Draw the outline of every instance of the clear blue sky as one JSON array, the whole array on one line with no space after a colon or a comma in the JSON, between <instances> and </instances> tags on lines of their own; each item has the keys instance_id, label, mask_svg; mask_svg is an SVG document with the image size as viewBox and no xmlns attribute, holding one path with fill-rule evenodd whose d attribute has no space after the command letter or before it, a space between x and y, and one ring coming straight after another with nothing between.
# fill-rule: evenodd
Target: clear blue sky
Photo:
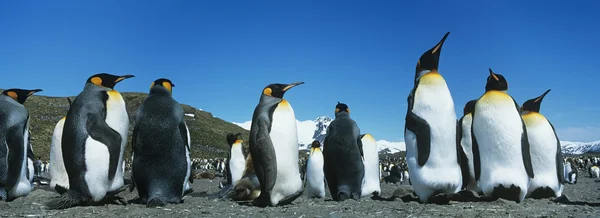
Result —
<instances>
[{"instance_id":1,"label":"clear blue sky","mask_svg":"<svg viewBox=\"0 0 600 218\"><path fill-rule=\"evenodd\" d=\"M176 85L174 96L178 101L206 110L227 121L242 122L249 120L263 87L271 83L306 82L286 94L300 121L323 115L333 116L335 104L339 101L347 103L363 132L371 132L377 140L402 141L407 96L412 86L416 62L422 53L436 44L447 31L451 32L443 48L440 69L450 88L459 116L466 102L482 95L489 67L508 78L509 92L519 103L552 89L542 104L542 111L558 129L561 140L584 141L600 139L600 92L597 88L599 81L600 18L597 14L598 1L590 1L553 3L549 1L254 1L72 1L26 1L8 0L0 2L0 87L43 88L41 95L61 96L78 94L89 76L96 73L131 74L137 76L118 85L117 90L127 92L147 92L151 82L160 77L170 78Z\"/></svg>"}]
</instances>

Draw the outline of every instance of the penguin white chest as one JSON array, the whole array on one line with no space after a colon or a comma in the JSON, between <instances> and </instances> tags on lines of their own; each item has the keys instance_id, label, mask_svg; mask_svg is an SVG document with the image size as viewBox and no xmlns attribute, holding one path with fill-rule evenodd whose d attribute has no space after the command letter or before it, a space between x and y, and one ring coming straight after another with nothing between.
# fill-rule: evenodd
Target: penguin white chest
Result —
<instances>
[{"instance_id":1,"label":"penguin white chest","mask_svg":"<svg viewBox=\"0 0 600 218\"><path fill-rule=\"evenodd\" d=\"M112 90L107 92L109 96L106 105L106 123L113 129L118 132L121 136L121 146L115 178L112 182L111 186L109 190L110 191L116 190L122 187L124 183L123 178L123 159L124 153L128 138L129 128L129 119L125 103L120 93L116 90Z\"/></svg>"},{"instance_id":2,"label":"penguin white chest","mask_svg":"<svg viewBox=\"0 0 600 218\"><path fill-rule=\"evenodd\" d=\"M321 198L325 196L324 172L323 169L324 162L323 155L319 148L313 148L307 161L306 176L306 190L309 197L317 197Z\"/></svg>"},{"instance_id":3,"label":"penguin white chest","mask_svg":"<svg viewBox=\"0 0 600 218\"><path fill-rule=\"evenodd\" d=\"M62 154L62 148L61 144L62 140L62 134L65 120L64 116L56 125L52 136L50 156L50 162L48 165L50 176L50 186L53 190L57 184L67 189L69 188L69 184L68 175L65 168L63 159Z\"/></svg>"},{"instance_id":4,"label":"penguin white chest","mask_svg":"<svg viewBox=\"0 0 600 218\"><path fill-rule=\"evenodd\" d=\"M32 187L29 179L28 178L28 170L33 170L29 168L29 162L31 162L27 156L28 149L29 143L29 117L26 122L26 127L23 134L24 141L23 146L22 161L20 164L20 172L18 181L16 185L9 191L8 196L15 197L19 197L26 196L31 191L33 187Z\"/></svg>"},{"instance_id":5,"label":"penguin white chest","mask_svg":"<svg viewBox=\"0 0 600 218\"><path fill-rule=\"evenodd\" d=\"M298 142L296 121L294 111L288 102L283 99L274 111L272 117L270 136L276 154L277 170L277 178L271 194L271 201L274 206L282 199L301 190L302 186L302 182L300 178L298 160Z\"/></svg>"},{"instance_id":6,"label":"penguin white chest","mask_svg":"<svg viewBox=\"0 0 600 218\"><path fill-rule=\"evenodd\" d=\"M366 196L370 195L375 192L380 193L380 185L379 164L378 147L376 142L374 138L370 134L366 134L361 140L363 146L364 162L364 174L363 183L361 189L361 195Z\"/></svg>"},{"instance_id":7,"label":"penguin white chest","mask_svg":"<svg viewBox=\"0 0 600 218\"><path fill-rule=\"evenodd\" d=\"M242 178L244 169L245 169L245 158L242 151L242 147L241 143L237 143L233 145L232 144L231 153L231 159L229 163L228 162L232 179L231 177L232 184L235 184L238 180Z\"/></svg>"},{"instance_id":8,"label":"penguin white chest","mask_svg":"<svg viewBox=\"0 0 600 218\"><path fill-rule=\"evenodd\" d=\"M558 180L557 169L559 163L556 162L556 156L558 151L557 142L554 131L545 117L541 114L532 112L524 115L522 117L527 129L528 138L530 146L531 158L533 170L535 176L532 180L530 188L529 187L530 192L537 188L546 186L551 188L556 191L560 191L562 186L560 185Z\"/></svg>"},{"instance_id":9,"label":"penguin white chest","mask_svg":"<svg viewBox=\"0 0 600 218\"><path fill-rule=\"evenodd\" d=\"M472 120L472 114L470 113L465 115L462 119L461 127L462 133L461 139L460 143L463 150L467 157L468 166L469 170L469 181L462 181L468 183L467 189L472 190L479 191L475 179L474 166L473 162L472 141L472 134L471 130Z\"/></svg>"}]
</instances>

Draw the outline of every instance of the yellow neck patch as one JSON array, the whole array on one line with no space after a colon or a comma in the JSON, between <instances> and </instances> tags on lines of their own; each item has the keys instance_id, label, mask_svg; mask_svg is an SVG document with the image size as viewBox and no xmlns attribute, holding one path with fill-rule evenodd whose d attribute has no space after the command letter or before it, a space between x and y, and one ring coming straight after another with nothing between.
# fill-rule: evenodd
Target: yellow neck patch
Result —
<instances>
[{"instance_id":1,"label":"yellow neck patch","mask_svg":"<svg viewBox=\"0 0 600 218\"><path fill-rule=\"evenodd\" d=\"M238 144L242 144L243 142L244 141L239 139L235 141L234 145Z\"/></svg>"},{"instance_id":2,"label":"yellow neck patch","mask_svg":"<svg viewBox=\"0 0 600 218\"><path fill-rule=\"evenodd\" d=\"M99 77L93 77L91 80L92 83L98 86L102 86L102 79Z\"/></svg>"},{"instance_id":3,"label":"yellow neck patch","mask_svg":"<svg viewBox=\"0 0 600 218\"><path fill-rule=\"evenodd\" d=\"M170 83L165 81L166 82L162 82L162 84L168 91L172 93L172 87Z\"/></svg>"},{"instance_id":4,"label":"yellow neck patch","mask_svg":"<svg viewBox=\"0 0 600 218\"><path fill-rule=\"evenodd\" d=\"M539 113L535 112L530 112L521 116L524 122L527 126L535 125L536 124L540 124L546 121L545 117Z\"/></svg>"},{"instance_id":5,"label":"yellow neck patch","mask_svg":"<svg viewBox=\"0 0 600 218\"><path fill-rule=\"evenodd\" d=\"M18 96L16 92L10 91L6 93L8 94L7 95L15 100L17 100Z\"/></svg>"},{"instance_id":6,"label":"yellow neck patch","mask_svg":"<svg viewBox=\"0 0 600 218\"><path fill-rule=\"evenodd\" d=\"M263 94L267 95L268 96L272 96L272 89L270 88L266 88L263 90Z\"/></svg>"},{"instance_id":7,"label":"yellow neck patch","mask_svg":"<svg viewBox=\"0 0 600 218\"><path fill-rule=\"evenodd\" d=\"M419 83L419 84L428 85L437 85L445 83L445 81L443 77L436 71L432 71L427 73L426 73L420 78Z\"/></svg>"}]
</instances>

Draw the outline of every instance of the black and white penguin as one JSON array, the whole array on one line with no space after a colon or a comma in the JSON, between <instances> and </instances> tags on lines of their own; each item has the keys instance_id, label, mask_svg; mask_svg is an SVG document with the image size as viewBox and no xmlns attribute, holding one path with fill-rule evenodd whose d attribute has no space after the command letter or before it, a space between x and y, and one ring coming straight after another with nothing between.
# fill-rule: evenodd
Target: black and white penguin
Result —
<instances>
[{"instance_id":1,"label":"black and white penguin","mask_svg":"<svg viewBox=\"0 0 600 218\"><path fill-rule=\"evenodd\" d=\"M462 184L462 177L456 135L457 122L453 99L444 78L438 72L439 59L443 44L449 34L448 31L437 45L422 54L416 66L414 86L409 95L405 126L405 140L407 152L407 162L411 175L411 182L415 192L421 202L428 202L432 196L438 194L451 194L460 191Z\"/></svg>"},{"instance_id":2,"label":"black and white penguin","mask_svg":"<svg viewBox=\"0 0 600 218\"><path fill-rule=\"evenodd\" d=\"M361 196L363 197L371 195L377 195L381 192L380 183L379 157L378 146L375 140L371 134L363 134L360 136L361 140L364 159L363 163L364 167L364 175L363 182L361 190Z\"/></svg>"},{"instance_id":3,"label":"black and white penguin","mask_svg":"<svg viewBox=\"0 0 600 218\"><path fill-rule=\"evenodd\" d=\"M249 147L257 177L261 187L261 192L259 197L253 200L253 204L260 207L282 205L290 203L303 193L302 182L300 175L298 161L298 141L296 121L293 109L287 100L283 99L284 94L291 88L304 83L303 81L290 84L271 84L264 88L261 95L259 103L254 110L250 132Z\"/></svg>"},{"instance_id":4,"label":"black and white penguin","mask_svg":"<svg viewBox=\"0 0 600 218\"><path fill-rule=\"evenodd\" d=\"M459 121L459 125L457 128L457 134L459 142L460 147L465 154L461 160L461 169L463 172L463 185L467 190L471 190L477 192L481 192L481 189L479 188L475 179L473 160L471 128L472 120L472 114L477 100L470 100L465 106L463 111L463 115Z\"/></svg>"},{"instance_id":5,"label":"black and white penguin","mask_svg":"<svg viewBox=\"0 0 600 218\"><path fill-rule=\"evenodd\" d=\"M226 167L227 175L227 180L228 184L235 184L238 180L242 178L245 167L246 160L247 154L244 154L243 145L242 134L240 133L235 134L229 133L227 136L227 140L229 147L230 145L230 150L228 158Z\"/></svg>"},{"instance_id":6,"label":"black and white penguin","mask_svg":"<svg viewBox=\"0 0 600 218\"><path fill-rule=\"evenodd\" d=\"M572 164L571 161L572 160L567 160L564 164L564 178L566 182L572 184L576 184L577 182L577 177L578 173L577 172L577 168L576 164Z\"/></svg>"},{"instance_id":7,"label":"black and white penguin","mask_svg":"<svg viewBox=\"0 0 600 218\"><path fill-rule=\"evenodd\" d=\"M325 178L323 168L324 161L323 156L321 149L321 145L319 141L313 141L308 158L306 166L306 192L308 196L312 198L323 198L325 195Z\"/></svg>"},{"instance_id":8,"label":"black and white penguin","mask_svg":"<svg viewBox=\"0 0 600 218\"><path fill-rule=\"evenodd\" d=\"M475 177L480 187L486 196L490 196L494 198L502 198L520 203L525 198L531 180L534 176L526 127L521 117L519 106L513 98L507 94L508 84L503 75L494 73L490 68L490 74L487 78L487 83L485 87L485 93L477 100L473 114L472 129L472 142L474 162Z\"/></svg>"},{"instance_id":9,"label":"black and white penguin","mask_svg":"<svg viewBox=\"0 0 600 218\"><path fill-rule=\"evenodd\" d=\"M182 203L184 195L190 192L190 183L194 182L191 176L190 142L190 134L184 118L185 114L183 108L172 96L172 89L176 86L169 79L161 78L153 81L148 95L138 109L132 136L132 170L130 192L136 187L139 198L139 202L145 204L149 207L164 206L168 203L173 204Z\"/></svg>"},{"instance_id":10,"label":"black and white penguin","mask_svg":"<svg viewBox=\"0 0 600 218\"><path fill-rule=\"evenodd\" d=\"M590 178L600 178L600 169L599 167L594 165L595 166L590 166L588 170L589 172Z\"/></svg>"},{"instance_id":11,"label":"black and white penguin","mask_svg":"<svg viewBox=\"0 0 600 218\"><path fill-rule=\"evenodd\" d=\"M29 127L30 123L30 116L28 111L23 105L27 98L37 92L43 91L40 89L29 90L23 89L6 89L0 95L0 200L11 201L17 198L28 195L32 188L32 175L30 174L33 169L30 169L28 159L32 158Z\"/></svg>"},{"instance_id":12,"label":"black and white penguin","mask_svg":"<svg viewBox=\"0 0 600 218\"><path fill-rule=\"evenodd\" d=\"M533 171L535 178L532 179L526 197L540 198L558 197L562 195L564 180L564 174L563 157L561 149L560 141L551 122L544 116L540 112L540 108L543 98L550 92L550 88L540 96L524 102L521 108L521 115L527 130L528 141L530 146L531 160Z\"/></svg>"},{"instance_id":13,"label":"black and white penguin","mask_svg":"<svg viewBox=\"0 0 600 218\"><path fill-rule=\"evenodd\" d=\"M350 116L350 110L346 104L338 103L335 110L335 118L328 127L324 142L324 148L323 152L324 158L324 171L326 180L332 197L334 201L343 201L349 199L360 199L362 192L362 185L365 172L364 169L362 143L360 129L356 123Z\"/></svg>"},{"instance_id":14,"label":"black and white penguin","mask_svg":"<svg viewBox=\"0 0 600 218\"><path fill-rule=\"evenodd\" d=\"M125 147L128 138L129 120L124 100L119 92L113 89L117 83L135 76L131 75L118 76L102 73L89 77L85 84L83 91L74 99L64 122L62 141L62 148L63 160L69 179L69 190L56 199L49 201L46 205L48 209L63 209L76 206L96 204L104 200L117 200L123 203L123 199L115 195L125 190L122 167Z\"/></svg>"},{"instance_id":15,"label":"black and white penguin","mask_svg":"<svg viewBox=\"0 0 600 218\"><path fill-rule=\"evenodd\" d=\"M62 147L62 136L64 124L66 116L59 120L55 126L51 140L50 157L49 176L50 174L50 188L61 194L65 193L69 188L69 182L68 177L63 160ZM71 101L68 97L67 99L69 103L69 109L71 104Z\"/></svg>"}]
</instances>

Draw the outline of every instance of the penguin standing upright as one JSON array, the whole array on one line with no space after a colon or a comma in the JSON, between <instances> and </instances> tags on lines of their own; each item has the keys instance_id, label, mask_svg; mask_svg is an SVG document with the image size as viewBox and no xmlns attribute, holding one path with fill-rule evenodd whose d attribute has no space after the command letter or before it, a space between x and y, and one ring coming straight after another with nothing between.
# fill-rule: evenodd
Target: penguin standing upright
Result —
<instances>
[{"instance_id":1,"label":"penguin standing upright","mask_svg":"<svg viewBox=\"0 0 600 218\"><path fill-rule=\"evenodd\" d=\"M264 207L269 205L274 206L286 204L290 203L302 194L302 181L300 177L298 162L298 141L296 121L293 109L287 100L283 99L284 94L291 88L304 83L303 81L290 84L271 84L264 88L261 94L259 103L254 110L250 132L249 147L257 177L261 187L261 191L260 196L253 201L253 205Z\"/></svg>"},{"instance_id":2,"label":"penguin standing upright","mask_svg":"<svg viewBox=\"0 0 600 218\"><path fill-rule=\"evenodd\" d=\"M481 192L481 189L479 188L475 179L473 160L471 128L472 122L472 114L477 100L470 100L465 106L463 111L463 115L459 121L459 125L457 128L457 135L458 143L460 147L465 154L461 160L461 169L463 172L463 185L466 189L471 190L477 192Z\"/></svg>"},{"instance_id":3,"label":"penguin standing upright","mask_svg":"<svg viewBox=\"0 0 600 218\"><path fill-rule=\"evenodd\" d=\"M242 137L241 133L234 134L230 133L227 136L227 141L230 147L230 151L226 167L228 184L235 184L238 180L242 178L246 163L246 156L243 151L243 145L242 147L243 140L240 138Z\"/></svg>"},{"instance_id":4,"label":"penguin standing upright","mask_svg":"<svg viewBox=\"0 0 600 218\"><path fill-rule=\"evenodd\" d=\"M346 104L338 103L335 110L335 118L330 124L327 129L327 133L325 137L323 154L324 158L324 171L326 180L332 197L334 201L343 201L351 198L356 200L360 199L362 192L362 184L365 173L364 169L362 143L360 135L360 129L354 120L350 118L350 110Z\"/></svg>"},{"instance_id":5,"label":"penguin standing upright","mask_svg":"<svg viewBox=\"0 0 600 218\"><path fill-rule=\"evenodd\" d=\"M168 79L160 78L152 83L149 94L144 100L138 109L135 124L132 135L132 154L133 158L130 191L137 187L140 202L145 204L149 207L163 206L169 203L174 204L181 203L184 195L190 190L190 183L194 182L191 176L190 139L189 131L184 118L185 114L182 107L172 96L172 88L176 86Z\"/></svg>"},{"instance_id":6,"label":"penguin standing upright","mask_svg":"<svg viewBox=\"0 0 600 218\"><path fill-rule=\"evenodd\" d=\"M449 194L458 192L462 185L462 177L460 165L459 152L456 141L457 120L452 96L444 79L438 72L438 67L442 46L449 33L448 31L437 45L422 54L416 66L414 86L408 97L408 106L405 125L405 138L407 153L407 162L411 175L411 183L416 194L422 202L430 201L432 196L439 194Z\"/></svg>"},{"instance_id":7,"label":"penguin standing upright","mask_svg":"<svg viewBox=\"0 0 600 218\"><path fill-rule=\"evenodd\" d=\"M502 198L520 203L525 198L530 182L530 178L534 178L531 161L530 150L526 128L519 112L520 108L514 99L507 94L508 84L503 75L494 73L490 68L490 74L487 78L486 91L477 101L473 112L472 131L472 138L475 178L485 195L495 198Z\"/></svg>"},{"instance_id":8,"label":"penguin standing upright","mask_svg":"<svg viewBox=\"0 0 600 218\"><path fill-rule=\"evenodd\" d=\"M28 158L32 158L27 150L31 150L29 137L29 126L30 116L28 111L23 105L27 98L37 92L43 91L40 89L29 90L21 89L6 89L0 95L0 200L11 201L17 198L28 195L32 188L31 179L30 181Z\"/></svg>"},{"instance_id":9,"label":"penguin standing upright","mask_svg":"<svg viewBox=\"0 0 600 218\"><path fill-rule=\"evenodd\" d=\"M319 141L313 141L310 151L308 159L306 165L306 191L308 196L312 198L314 197L319 198L323 198L325 195L325 180L323 168L324 161L323 158L323 154L321 150L321 145Z\"/></svg>"},{"instance_id":10,"label":"penguin standing upright","mask_svg":"<svg viewBox=\"0 0 600 218\"><path fill-rule=\"evenodd\" d=\"M59 120L55 126L53 133L51 142L50 155L50 164L49 168L50 180L50 188L61 194L65 193L69 188L69 182L68 177L63 160L62 145L62 141L63 129L66 116ZM69 105L69 109L71 104L71 99L67 98Z\"/></svg>"},{"instance_id":11,"label":"penguin standing upright","mask_svg":"<svg viewBox=\"0 0 600 218\"><path fill-rule=\"evenodd\" d=\"M123 162L123 155L128 136L129 120L124 100L119 92L113 89L116 84L128 78L135 77L131 75L118 76L104 73L90 76L85 84L84 89L73 101L65 120L61 144L64 164L69 178L69 190L56 199L49 201L46 205L48 209L63 209L75 206L88 205L100 202L102 199L124 201L115 194L125 190L124 185L122 166Z\"/></svg>"},{"instance_id":12,"label":"penguin standing upright","mask_svg":"<svg viewBox=\"0 0 600 218\"><path fill-rule=\"evenodd\" d=\"M361 192L361 196L375 195L379 195L381 191L380 184L379 161L378 146L375 140L371 134L364 134L360 136L361 140L364 159L363 163L364 165L364 177Z\"/></svg>"},{"instance_id":13,"label":"penguin standing upright","mask_svg":"<svg viewBox=\"0 0 600 218\"><path fill-rule=\"evenodd\" d=\"M526 101L521 108L522 118L525 124L532 158L531 162L535 178L532 179L526 196L534 198L541 198L558 197L562 195L564 180L564 172L563 159L560 142L553 126L548 119L539 113L542 100L548 93L551 90L549 89L540 96Z\"/></svg>"}]
</instances>

